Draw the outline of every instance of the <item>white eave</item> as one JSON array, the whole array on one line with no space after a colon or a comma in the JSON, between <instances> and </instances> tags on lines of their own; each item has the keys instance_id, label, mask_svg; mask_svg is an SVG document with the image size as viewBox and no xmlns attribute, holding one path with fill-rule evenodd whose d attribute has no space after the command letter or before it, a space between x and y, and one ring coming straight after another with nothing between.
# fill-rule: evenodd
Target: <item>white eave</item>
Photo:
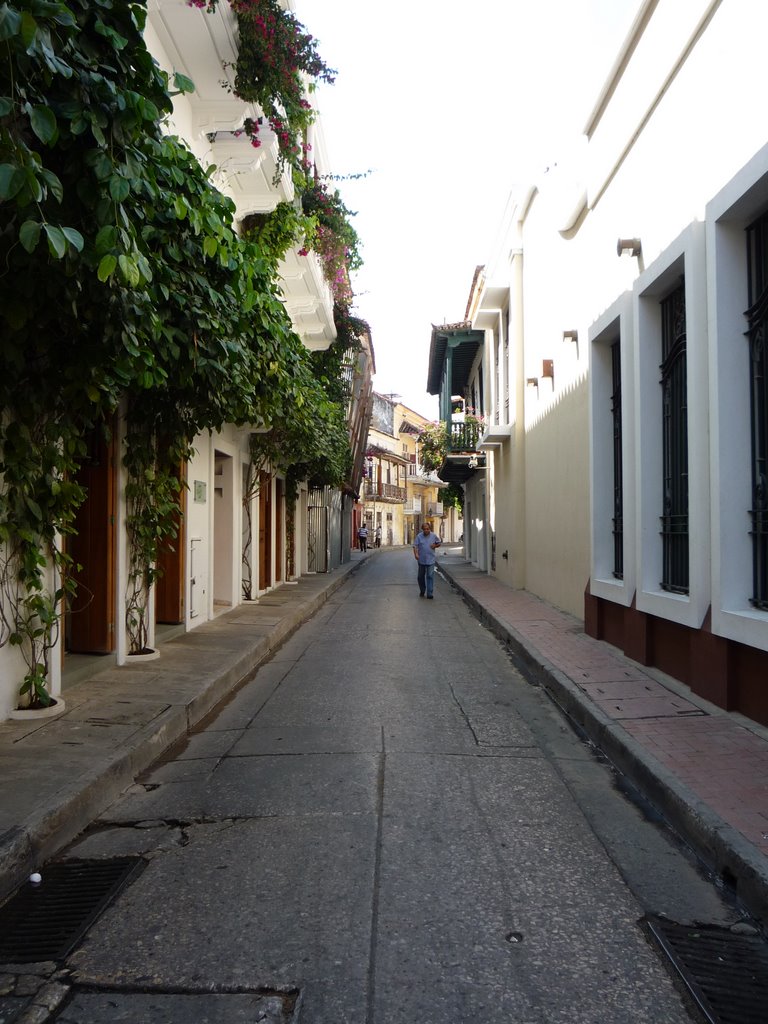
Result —
<instances>
[{"instance_id":1,"label":"white eave","mask_svg":"<svg viewBox=\"0 0 768 1024\"><path fill-rule=\"evenodd\" d=\"M323 350L328 348L337 336L333 315L333 300L329 285L325 281L319 259L312 250L303 256L294 250L289 252L280 265L280 272L284 302L290 316L294 329L301 338L307 348L311 350Z\"/></svg>"},{"instance_id":2,"label":"white eave","mask_svg":"<svg viewBox=\"0 0 768 1024\"><path fill-rule=\"evenodd\" d=\"M269 213L282 201L293 201L295 193L290 169L284 168L278 175L279 153L277 138L266 123L259 130L261 145L256 148L241 130L247 117L255 120L263 114L258 105L246 103L231 92L234 82L233 66L237 56L237 19L229 3L221 2L212 13L188 5L186 0L148 0L148 37L155 36L164 55L163 65L169 72L180 71L195 83L195 91L183 97L190 113L186 124L196 153L206 152L216 167L215 184L233 198L239 219L254 213ZM308 349L327 349L336 337L333 315L333 299L315 253L300 257L296 251L289 253L280 268L285 304L295 329ZM324 152L319 124L312 130L316 147ZM292 11L293 3L289 0L281 5Z\"/></svg>"},{"instance_id":3,"label":"white eave","mask_svg":"<svg viewBox=\"0 0 768 1024\"><path fill-rule=\"evenodd\" d=\"M220 3L214 13L188 6L185 0L148 0L148 19L175 70L187 75L195 84L195 92L187 96L196 114L195 127L201 135L218 130L233 130L241 126L246 113L244 104L230 91L234 83L233 65L237 56L237 20L228 3Z\"/></svg>"},{"instance_id":4,"label":"white eave","mask_svg":"<svg viewBox=\"0 0 768 1024\"><path fill-rule=\"evenodd\" d=\"M293 200L295 193L290 169L285 169L278 175L279 150L276 137L270 128L262 127L258 135L263 144L256 149L247 137L229 132L217 132L209 136L212 156L217 168L217 176L235 201L239 218L254 213L269 213L281 202Z\"/></svg>"}]
</instances>

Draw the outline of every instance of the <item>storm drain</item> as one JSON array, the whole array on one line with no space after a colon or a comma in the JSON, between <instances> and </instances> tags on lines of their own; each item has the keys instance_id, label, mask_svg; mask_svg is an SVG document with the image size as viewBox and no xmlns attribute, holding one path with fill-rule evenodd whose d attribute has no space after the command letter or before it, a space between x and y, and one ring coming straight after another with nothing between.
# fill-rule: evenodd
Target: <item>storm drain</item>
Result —
<instances>
[{"instance_id":1,"label":"storm drain","mask_svg":"<svg viewBox=\"0 0 768 1024\"><path fill-rule=\"evenodd\" d=\"M765 1024L768 1012L768 944L759 936L737 934L723 928L686 926L653 917L648 922L652 934L668 957L710 1024Z\"/></svg>"},{"instance_id":2,"label":"storm drain","mask_svg":"<svg viewBox=\"0 0 768 1024\"><path fill-rule=\"evenodd\" d=\"M48 864L42 869L42 880L37 886L28 881L0 910L0 962L21 964L43 961L58 961L66 958L98 917L121 890L144 866L145 862L136 857L122 857L97 861L71 860Z\"/></svg>"}]
</instances>

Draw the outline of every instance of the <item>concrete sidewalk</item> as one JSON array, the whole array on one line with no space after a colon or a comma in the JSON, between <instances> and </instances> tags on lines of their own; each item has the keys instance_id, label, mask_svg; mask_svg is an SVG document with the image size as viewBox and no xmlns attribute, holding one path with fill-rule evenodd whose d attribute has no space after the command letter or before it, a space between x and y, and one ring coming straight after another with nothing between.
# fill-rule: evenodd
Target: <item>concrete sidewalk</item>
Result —
<instances>
[{"instance_id":1,"label":"concrete sidewalk","mask_svg":"<svg viewBox=\"0 0 768 1024\"><path fill-rule=\"evenodd\" d=\"M137 666L108 667L64 690L66 710L57 718L0 723L0 900L4 897L104 811L157 758L176 743L252 674L302 623L307 622L368 556L355 551L350 562L328 573L302 577L296 584L286 584L253 603L244 604L160 646L160 658Z\"/></svg>"},{"instance_id":2,"label":"concrete sidewalk","mask_svg":"<svg viewBox=\"0 0 768 1024\"><path fill-rule=\"evenodd\" d=\"M586 636L581 621L554 608L525 591L514 590L470 565L459 549L447 547L437 566L484 623L508 646L516 662L529 678L546 688L554 700L605 755L642 792L726 885L734 888L741 904L768 927L768 730L741 715L727 712L693 694L687 686L628 659L616 648Z\"/></svg>"}]
</instances>

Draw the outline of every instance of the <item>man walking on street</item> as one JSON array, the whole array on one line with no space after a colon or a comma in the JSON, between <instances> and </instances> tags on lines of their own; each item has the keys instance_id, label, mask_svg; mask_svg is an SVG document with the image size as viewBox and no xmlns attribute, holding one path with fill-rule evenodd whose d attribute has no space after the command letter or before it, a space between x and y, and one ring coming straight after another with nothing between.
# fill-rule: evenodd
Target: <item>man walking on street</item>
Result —
<instances>
[{"instance_id":1,"label":"man walking on street","mask_svg":"<svg viewBox=\"0 0 768 1024\"><path fill-rule=\"evenodd\" d=\"M418 563L418 582L420 597L425 597L425 590L427 599L433 599L434 573L436 558L435 551L442 543L441 538L431 530L431 523L424 521L421 531L416 536L413 544L414 556Z\"/></svg>"},{"instance_id":2,"label":"man walking on street","mask_svg":"<svg viewBox=\"0 0 768 1024\"><path fill-rule=\"evenodd\" d=\"M364 552L367 551L367 545L368 531L364 521L360 527L358 531L358 538L359 542L360 550Z\"/></svg>"}]
</instances>

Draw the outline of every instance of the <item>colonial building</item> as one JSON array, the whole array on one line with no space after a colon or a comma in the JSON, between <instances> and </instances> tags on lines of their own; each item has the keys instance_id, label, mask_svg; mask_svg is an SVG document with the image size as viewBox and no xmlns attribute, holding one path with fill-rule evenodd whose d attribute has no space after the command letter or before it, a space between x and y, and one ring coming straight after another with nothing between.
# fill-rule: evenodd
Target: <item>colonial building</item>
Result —
<instances>
[{"instance_id":1,"label":"colonial building","mask_svg":"<svg viewBox=\"0 0 768 1024\"><path fill-rule=\"evenodd\" d=\"M458 520L457 510L453 505L444 503L440 492L446 489L435 473L426 469L421 460L420 438L423 431L430 423L429 419L399 403L394 410L403 455L408 461L408 470L406 480L406 499L404 509L405 524L404 543L410 545L425 520L433 523L433 529L446 539L454 540L461 531L455 532Z\"/></svg>"},{"instance_id":2,"label":"colonial building","mask_svg":"<svg viewBox=\"0 0 768 1024\"><path fill-rule=\"evenodd\" d=\"M185 484L178 538L159 555L164 572L150 593L146 645L156 651L166 635L188 629L307 572L326 571L351 557L354 505L360 490L371 409L372 345L369 329L360 322L339 360L352 456L350 475L343 488L313 488L304 480L292 494L284 471L267 461L254 462L253 440L261 428L228 426L195 437L193 458L178 470ZM235 203L237 224L274 210L279 202L298 203L290 166L280 159L276 125L261 124L257 147L243 129L263 116L259 106L239 99L233 92L238 33L236 16L228 3L219 3L213 12L178 0L152 0L144 37L152 55L164 71L186 75L196 88L176 95L170 132L179 135L204 167L214 166L213 181ZM77 566L78 594L64 612L59 639L51 653L48 692L60 697L63 678L70 679L96 657L126 664L131 653L126 610L129 569L125 528L127 475L121 456L127 423L122 410L115 419L110 440L95 440L79 476L88 493L67 551ZM317 252L297 244L287 251L279 266L280 290L294 329L309 351L326 351L337 339L334 298ZM6 717L15 705L23 668L16 648L0 649L0 718ZM316 120L306 141L307 176L316 180L329 171L320 123ZM293 10L293 0L283 0L283 9Z\"/></svg>"},{"instance_id":3,"label":"colonial building","mask_svg":"<svg viewBox=\"0 0 768 1024\"><path fill-rule=\"evenodd\" d=\"M392 399L374 392L373 404L365 456L365 477L362 495L364 504L363 516L368 530L368 544L373 547L378 537L381 546L401 545L405 543L406 527L405 523L406 483L410 461L404 453L396 429L396 402Z\"/></svg>"},{"instance_id":4,"label":"colonial building","mask_svg":"<svg viewBox=\"0 0 768 1024\"><path fill-rule=\"evenodd\" d=\"M766 477L768 397L764 338L768 288L768 146L762 107L762 40L768 30L768 8L725 0L645 0L604 84L573 143L539 179L515 191L503 216L497 250L474 277L465 322L434 330L429 375L430 391L443 394L442 417L455 393L469 401L472 382L482 383L485 417L474 474L460 467L472 506L466 551L479 566L584 619L588 633L681 680L710 701L768 724L768 509Z\"/></svg>"},{"instance_id":5,"label":"colonial building","mask_svg":"<svg viewBox=\"0 0 768 1024\"><path fill-rule=\"evenodd\" d=\"M484 334L465 317L464 321L432 327L427 388L430 394L439 396L440 422L443 426L441 461L438 476L447 483L462 488L464 497L462 538L468 557L481 569L494 568L494 533L488 526L488 506L485 451L481 449L480 442L486 419L484 413L486 399L484 387Z\"/></svg>"}]
</instances>

